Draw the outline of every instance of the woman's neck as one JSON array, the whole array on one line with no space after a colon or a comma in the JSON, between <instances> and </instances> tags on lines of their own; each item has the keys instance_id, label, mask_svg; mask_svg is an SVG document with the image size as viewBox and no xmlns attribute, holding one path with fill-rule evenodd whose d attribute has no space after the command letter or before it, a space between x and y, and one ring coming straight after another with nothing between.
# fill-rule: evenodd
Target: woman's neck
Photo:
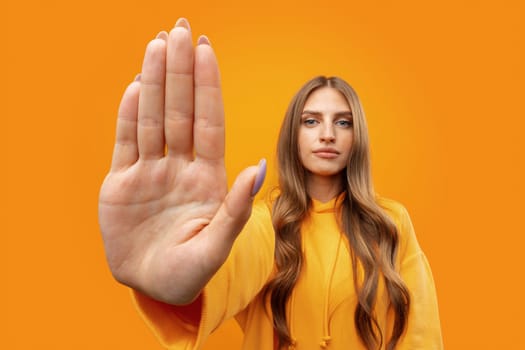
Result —
<instances>
[{"instance_id":1,"label":"woman's neck","mask_svg":"<svg viewBox=\"0 0 525 350\"><path fill-rule=\"evenodd\" d=\"M332 176L321 176L313 174L309 174L307 181L307 190L310 197L321 202L328 202L339 194L342 190L342 179L340 174Z\"/></svg>"}]
</instances>

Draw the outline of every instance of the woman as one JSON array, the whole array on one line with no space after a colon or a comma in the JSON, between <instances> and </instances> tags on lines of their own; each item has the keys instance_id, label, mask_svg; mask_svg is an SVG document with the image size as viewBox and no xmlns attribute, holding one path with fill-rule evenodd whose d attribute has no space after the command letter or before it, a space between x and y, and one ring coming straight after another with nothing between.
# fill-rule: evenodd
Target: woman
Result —
<instances>
[{"instance_id":1,"label":"woman","mask_svg":"<svg viewBox=\"0 0 525 350\"><path fill-rule=\"evenodd\" d=\"M141 76L127 88L120 106L113 163L100 192L99 215L109 266L116 279L132 288L138 308L164 345L174 349L199 348L210 333L226 319L235 316L245 334L243 349L320 348L347 349L438 349L442 347L435 291L428 263L417 243L407 212L399 203L375 196L370 179L367 129L360 103L352 88L340 79L319 77L308 82L295 96L287 112L279 138L278 150L280 190L252 207L253 196L259 191L266 170L264 161L242 172L228 193L224 165L224 121L217 62L207 37L201 36L196 47L192 47L190 27L185 19L180 19L171 33L162 32L147 46Z\"/></svg>"}]
</instances>

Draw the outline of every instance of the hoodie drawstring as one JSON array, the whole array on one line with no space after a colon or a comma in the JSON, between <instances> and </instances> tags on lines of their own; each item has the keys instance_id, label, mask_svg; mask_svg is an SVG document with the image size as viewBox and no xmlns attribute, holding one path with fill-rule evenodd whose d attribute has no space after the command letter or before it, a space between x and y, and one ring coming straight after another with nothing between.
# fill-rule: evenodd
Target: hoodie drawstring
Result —
<instances>
[{"instance_id":1,"label":"hoodie drawstring","mask_svg":"<svg viewBox=\"0 0 525 350\"><path fill-rule=\"evenodd\" d=\"M328 278L327 285L327 291L325 295L324 305L323 326L323 331L324 335L319 343L320 347L324 349L327 348L331 339L329 323L329 308L330 292L332 284L333 277L335 273L335 269L339 255L340 249L342 242L342 234L340 234L339 240L337 245L337 249L336 249L332 266L330 270L330 274Z\"/></svg>"}]
</instances>

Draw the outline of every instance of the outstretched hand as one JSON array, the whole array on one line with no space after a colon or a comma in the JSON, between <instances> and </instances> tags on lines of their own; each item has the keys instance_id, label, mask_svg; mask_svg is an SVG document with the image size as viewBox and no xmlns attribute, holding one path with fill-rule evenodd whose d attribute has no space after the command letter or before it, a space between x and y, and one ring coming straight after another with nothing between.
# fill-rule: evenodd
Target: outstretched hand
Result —
<instances>
[{"instance_id":1,"label":"outstretched hand","mask_svg":"<svg viewBox=\"0 0 525 350\"><path fill-rule=\"evenodd\" d=\"M147 45L140 77L128 86L122 98L118 114L116 138L111 168L101 188L99 200L99 221L110 269L117 280L158 300L173 304L185 304L191 302L226 259L234 241L250 215L253 196L259 189L265 174L265 163L245 169L237 178L229 194L224 163L224 113L217 60L208 39L202 35L194 48L189 23L184 19L179 19L170 33L162 32Z\"/></svg>"}]
</instances>

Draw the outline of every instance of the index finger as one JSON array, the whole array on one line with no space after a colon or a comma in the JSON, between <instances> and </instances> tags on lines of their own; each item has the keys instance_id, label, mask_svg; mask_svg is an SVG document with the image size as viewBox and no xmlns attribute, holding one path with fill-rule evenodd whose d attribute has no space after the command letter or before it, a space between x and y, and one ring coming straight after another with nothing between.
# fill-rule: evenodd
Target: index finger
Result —
<instances>
[{"instance_id":1,"label":"index finger","mask_svg":"<svg viewBox=\"0 0 525 350\"><path fill-rule=\"evenodd\" d=\"M208 160L222 160L224 156L224 111L220 81L219 69L216 57L207 37L201 36L195 49L195 68L194 72L195 94L195 115L193 135L194 133L194 147L196 158Z\"/></svg>"}]
</instances>

